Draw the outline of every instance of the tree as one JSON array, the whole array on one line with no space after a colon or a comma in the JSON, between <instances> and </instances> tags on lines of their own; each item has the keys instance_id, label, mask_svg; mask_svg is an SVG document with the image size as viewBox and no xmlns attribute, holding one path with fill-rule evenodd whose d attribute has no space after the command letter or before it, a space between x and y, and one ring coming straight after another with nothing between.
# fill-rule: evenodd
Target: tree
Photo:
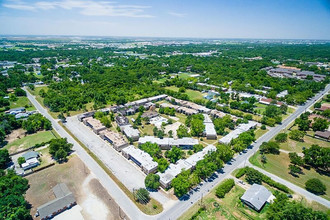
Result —
<instances>
[{"instance_id":1,"label":"tree","mask_svg":"<svg viewBox=\"0 0 330 220\"><path fill-rule=\"evenodd\" d=\"M39 113L29 116L27 120L23 121L22 127L27 130L28 133L34 133L38 131L43 129L46 130L50 130L52 127L51 122L46 118Z\"/></svg>"},{"instance_id":2,"label":"tree","mask_svg":"<svg viewBox=\"0 0 330 220\"><path fill-rule=\"evenodd\" d=\"M60 148L60 149L56 151L54 158L59 161L65 161L67 157L67 152L62 148Z\"/></svg>"},{"instance_id":3,"label":"tree","mask_svg":"<svg viewBox=\"0 0 330 220\"><path fill-rule=\"evenodd\" d=\"M169 165L169 163L166 159L162 157L163 158L157 159L156 157L157 164L158 162L158 166L157 170L162 173L166 170Z\"/></svg>"},{"instance_id":4,"label":"tree","mask_svg":"<svg viewBox=\"0 0 330 220\"><path fill-rule=\"evenodd\" d=\"M312 127L313 131L323 131L328 128L328 123L327 119L320 118L316 118L312 124Z\"/></svg>"},{"instance_id":5,"label":"tree","mask_svg":"<svg viewBox=\"0 0 330 220\"><path fill-rule=\"evenodd\" d=\"M296 130L292 130L289 134L290 139L292 139L298 141L303 142L304 132L302 131Z\"/></svg>"},{"instance_id":6,"label":"tree","mask_svg":"<svg viewBox=\"0 0 330 220\"><path fill-rule=\"evenodd\" d=\"M171 163L175 163L180 159L183 157L184 153L181 149L175 146L171 148L171 150L166 151L165 156L170 159Z\"/></svg>"},{"instance_id":7,"label":"tree","mask_svg":"<svg viewBox=\"0 0 330 220\"><path fill-rule=\"evenodd\" d=\"M297 156L299 155L295 152L290 152L289 154L290 162L295 165L300 166L302 166L304 163L303 159L301 158L303 157Z\"/></svg>"},{"instance_id":8,"label":"tree","mask_svg":"<svg viewBox=\"0 0 330 220\"><path fill-rule=\"evenodd\" d=\"M216 196L220 198L224 198L225 194L229 192L235 185L235 183L233 179L227 179L225 180L217 187L216 192Z\"/></svg>"},{"instance_id":9,"label":"tree","mask_svg":"<svg viewBox=\"0 0 330 220\"><path fill-rule=\"evenodd\" d=\"M205 126L202 120L197 119L193 119L191 123L191 134L194 136L202 136L203 132L205 128Z\"/></svg>"},{"instance_id":10,"label":"tree","mask_svg":"<svg viewBox=\"0 0 330 220\"><path fill-rule=\"evenodd\" d=\"M304 162L309 165L315 168L316 169L320 169L326 171L328 171L330 164L330 148L325 148L321 147L318 145L313 145L309 148L305 148L303 151L304 155Z\"/></svg>"},{"instance_id":11,"label":"tree","mask_svg":"<svg viewBox=\"0 0 330 220\"><path fill-rule=\"evenodd\" d=\"M321 102L318 102L314 104L314 108L317 108L315 109L320 108L321 108Z\"/></svg>"},{"instance_id":12,"label":"tree","mask_svg":"<svg viewBox=\"0 0 330 220\"><path fill-rule=\"evenodd\" d=\"M197 144L193 146L193 150L195 154L196 153L203 150L203 148L204 148L202 144Z\"/></svg>"},{"instance_id":13,"label":"tree","mask_svg":"<svg viewBox=\"0 0 330 220\"><path fill-rule=\"evenodd\" d=\"M259 172L259 171L252 169L248 169L246 173L246 179L249 184L254 184L252 183L260 184L262 183L262 179L263 177L262 173Z\"/></svg>"},{"instance_id":14,"label":"tree","mask_svg":"<svg viewBox=\"0 0 330 220\"><path fill-rule=\"evenodd\" d=\"M180 125L178 129L177 130L177 135L179 138L186 137L190 137L190 135L188 131L188 128L183 125Z\"/></svg>"},{"instance_id":15,"label":"tree","mask_svg":"<svg viewBox=\"0 0 330 220\"><path fill-rule=\"evenodd\" d=\"M296 124L298 125L298 129L301 131L308 131L309 129L310 124L310 120L307 119L309 118L304 119L300 117L301 118L297 118L295 121L295 125Z\"/></svg>"},{"instance_id":16,"label":"tree","mask_svg":"<svg viewBox=\"0 0 330 220\"><path fill-rule=\"evenodd\" d=\"M13 170L8 170L6 174L2 171L0 171L0 185L3 187L0 187L0 219L7 219L32 220L30 213L30 206L24 198L24 196L29 187L28 180L20 176L16 175Z\"/></svg>"},{"instance_id":17,"label":"tree","mask_svg":"<svg viewBox=\"0 0 330 220\"><path fill-rule=\"evenodd\" d=\"M156 158L161 158L161 150L157 144L155 143L147 142L145 143L140 145L139 148L144 151L148 153L151 157Z\"/></svg>"},{"instance_id":18,"label":"tree","mask_svg":"<svg viewBox=\"0 0 330 220\"><path fill-rule=\"evenodd\" d=\"M300 167L299 167L295 165L290 164L289 166L289 170L290 172L289 173L294 176L295 176L303 171L302 170Z\"/></svg>"},{"instance_id":19,"label":"tree","mask_svg":"<svg viewBox=\"0 0 330 220\"><path fill-rule=\"evenodd\" d=\"M305 186L306 190L307 190L315 194L320 195L325 194L326 188L326 187L320 180L316 178L312 178L312 179L307 180L305 184Z\"/></svg>"},{"instance_id":20,"label":"tree","mask_svg":"<svg viewBox=\"0 0 330 220\"><path fill-rule=\"evenodd\" d=\"M265 164L267 163L267 159L266 155L262 154L261 157L261 161L264 165Z\"/></svg>"},{"instance_id":21,"label":"tree","mask_svg":"<svg viewBox=\"0 0 330 220\"><path fill-rule=\"evenodd\" d=\"M0 144L3 143L3 142L5 139L6 134L3 128L0 128Z\"/></svg>"},{"instance_id":22,"label":"tree","mask_svg":"<svg viewBox=\"0 0 330 220\"><path fill-rule=\"evenodd\" d=\"M136 198L136 200L143 204L147 204L150 200L150 195L148 191L144 188L141 188L137 190L135 194Z\"/></svg>"},{"instance_id":23,"label":"tree","mask_svg":"<svg viewBox=\"0 0 330 220\"><path fill-rule=\"evenodd\" d=\"M10 159L9 153L7 149L1 149L0 152L0 169L5 169L7 164L10 162L11 162L11 157Z\"/></svg>"},{"instance_id":24,"label":"tree","mask_svg":"<svg viewBox=\"0 0 330 220\"><path fill-rule=\"evenodd\" d=\"M148 174L145 179L145 184L146 188L152 189L154 190L158 189L160 185L159 181L160 179L159 175L155 174L151 174L153 173L149 174Z\"/></svg>"},{"instance_id":25,"label":"tree","mask_svg":"<svg viewBox=\"0 0 330 220\"><path fill-rule=\"evenodd\" d=\"M279 133L275 138L276 142L283 143L287 141L287 139L288 135L285 133Z\"/></svg>"},{"instance_id":26,"label":"tree","mask_svg":"<svg viewBox=\"0 0 330 220\"><path fill-rule=\"evenodd\" d=\"M100 119L100 121L105 127L110 128L112 125L110 119L108 118L110 117L104 116Z\"/></svg>"},{"instance_id":27,"label":"tree","mask_svg":"<svg viewBox=\"0 0 330 220\"><path fill-rule=\"evenodd\" d=\"M58 139L53 139L50 141L49 148L49 152L55 159L60 161L65 160L69 152L71 152L73 145L74 144L68 143L66 138L60 138Z\"/></svg>"},{"instance_id":28,"label":"tree","mask_svg":"<svg viewBox=\"0 0 330 220\"><path fill-rule=\"evenodd\" d=\"M26 162L25 158L23 157L19 157L17 160L18 164L21 165Z\"/></svg>"},{"instance_id":29,"label":"tree","mask_svg":"<svg viewBox=\"0 0 330 220\"><path fill-rule=\"evenodd\" d=\"M191 186L190 182L186 180L189 178L190 171L188 170L183 170L177 177L173 179L171 184L174 189L174 192L176 196L180 198L181 197L188 192Z\"/></svg>"},{"instance_id":30,"label":"tree","mask_svg":"<svg viewBox=\"0 0 330 220\"><path fill-rule=\"evenodd\" d=\"M269 142L263 142L260 147L260 151L261 153L270 154L278 154L281 152L279 151L280 147L279 144L275 142L271 141Z\"/></svg>"},{"instance_id":31,"label":"tree","mask_svg":"<svg viewBox=\"0 0 330 220\"><path fill-rule=\"evenodd\" d=\"M20 88L16 88L14 92L16 96L26 96L26 92L22 89Z\"/></svg>"}]
</instances>

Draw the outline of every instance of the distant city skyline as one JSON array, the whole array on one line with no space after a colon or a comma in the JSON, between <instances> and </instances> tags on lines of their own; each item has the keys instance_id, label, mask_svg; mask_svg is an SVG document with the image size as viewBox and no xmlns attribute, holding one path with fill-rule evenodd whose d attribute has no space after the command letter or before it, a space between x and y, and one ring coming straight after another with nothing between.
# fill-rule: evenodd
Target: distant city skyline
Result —
<instances>
[{"instance_id":1,"label":"distant city skyline","mask_svg":"<svg viewBox=\"0 0 330 220\"><path fill-rule=\"evenodd\" d=\"M35 0L2 0L0 4L0 35L37 35L104 36L149 37L168 37L173 38L177 37L190 38L241 38L264 39L319 39L330 40L330 0L280 0L276 1L258 0L208 0L204 1L190 0L159 0L155 1L149 0L125 0L118 2L112 2L92 0L57 0L53 1Z\"/></svg>"}]
</instances>

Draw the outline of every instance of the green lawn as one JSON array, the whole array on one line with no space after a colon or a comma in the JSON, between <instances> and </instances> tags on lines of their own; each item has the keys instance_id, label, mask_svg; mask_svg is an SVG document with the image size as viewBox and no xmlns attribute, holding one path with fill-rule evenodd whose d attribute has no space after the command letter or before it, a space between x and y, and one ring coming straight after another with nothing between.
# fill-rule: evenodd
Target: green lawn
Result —
<instances>
[{"instance_id":1,"label":"green lawn","mask_svg":"<svg viewBox=\"0 0 330 220\"><path fill-rule=\"evenodd\" d=\"M206 94L199 91L188 89L187 88L185 92L191 100L199 99L203 99ZM167 89L177 92L179 91L179 88L174 86L169 86L171 87L165 87L165 89Z\"/></svg>"},{"instance_id":2,"label":"green lawn","mask_svg":"<svg viewBox=\"0 0 330 220\"><path fill-rule=\"evenodd\" d=\"M263 165L260 160L260 155L258 151L256 154L251 157L249 161L254 165L259 167L284 179L289 181L294 184L302 188L305 188L305 183L308 179L315 178L319 179L325 184L327 188L326 195L321 196L328 200L330 200L330 177L317 173L313 168L309 169L311 170L303 169L304 174L300 174L299 177L294 177L290 174L289 173L288 166L289 168L290 160L288 154L282 152L278 155L268 154L266 155L267 159L267 164Z\"/></svg>"},{"instance_id":3,"label":"green lawn","mask_svg":"<svg viewBox=\"0 0 330 220\"><path fill-rule=\"evenodd\" d=\"M39 144L43 142L46 142L54 138L57 138L58 136L55 131L41 131L34 134L28 135L22 138L16 140L4 146L5 149L8 149L9 153L13 153L18 151L21 150L34 146L35 144Z\"/></svg>"},{"instance_id":4,"label":"green lawn","mask_svg":"<svg viewBox=\"0 0 330 220\"><path fill-rule=\"evenodd\" d=\"M10 109L21 107L24 107L29 106L29 107L25 109L28 111L32 111L36 109L31 103L28 99L27 97L23 96L19 97L16 97L19 99L16 101L10 101Z\"/></svg>"},{"instance_id":5,"label":"green lawn","mask_svg":"<svg viewBox=\"0 0 330 220\"><path fill-rule=\"evenodd\" d=\"M268 132L268 129L263 130L259 128L255 131L255 136L256 140L262 136L264 134Z\"/></svg>"},{"instance_id":6,"label":"green lawn","mask_svg":"<svg viewBox=\"0 0 330 220\"><path fill-rule=\"evenodd\" d=\"M206 209L198 215L197 219L215 219L213 220L220 219L227 219L231 220L246 219L265 219L268 206L266 205L260 213L257 212L242 204L239 198L244 194L245 190L238 186L234 186L232 190L222 199L217 198L215 195L215 189L210 192L209 194L204 197L202 205L204 205ZM201 206L201 201L200 201L194 205L186 212L178 220L183 220L191 218L198 210Z\"/></svg>"}]
</instances>

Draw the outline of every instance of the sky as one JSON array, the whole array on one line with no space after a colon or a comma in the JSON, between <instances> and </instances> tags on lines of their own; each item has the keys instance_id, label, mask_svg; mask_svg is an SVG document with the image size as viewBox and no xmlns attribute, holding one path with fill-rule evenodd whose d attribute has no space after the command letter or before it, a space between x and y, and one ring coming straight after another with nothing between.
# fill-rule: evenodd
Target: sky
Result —
<instances>
[{"instance_id":1,"label":"sky","mask_svg":"<svg viewBox=\"0 0 330 220\"><path fill-rule=\"evenodd\" d=\"M181 37L204 38L246 38L269 39L319 39L330 40L330 0L112 0L6 0L0 0L0 35L67 35L90 36L115 36L158 37Z\"/></svg>"}]
</instances>

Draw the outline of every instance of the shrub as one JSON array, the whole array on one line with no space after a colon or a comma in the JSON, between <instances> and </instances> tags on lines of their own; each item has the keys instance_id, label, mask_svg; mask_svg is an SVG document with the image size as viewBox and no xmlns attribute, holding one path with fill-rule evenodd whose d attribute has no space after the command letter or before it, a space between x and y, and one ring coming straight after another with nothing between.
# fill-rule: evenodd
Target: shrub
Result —
<instances>
[{"instance_id":1,"label":"shrub","mask_svg":"<svg viewBox=\"0 0 330 220\"><path fill-rule=\"evenodd\" d=\"M154 190L158 189L160 185L159 180L160 179L159 175L155 174L151 174L153 173L149 174L148 174L145 179L145 184L146 188L152 189Z\"/></svg>"},{"instance_id":2,"label":"shrub","mask_svg":"<svg viewBox=\"0 0 330 220\"><path fill-rule=\"evenodd\" d=\"M149 202L150 200L150 196L148 191L144 188L141 188L137 190L135 196L136 194L136 197L137 201L138 201L143 204L145 204Z\"/></svg>"},{"instance_id":3,"label":"shrub","mask_svg":"<svg viewBox=\"0 0 330 220\"><path fill-rule=\"evenodd\" d=\"M224 181L222 181L224 182L220 184L216 190L216 196L220 198L224 198L225 194L229 192L235 184L234 180L232 179L228 179Z\"/></svg>"},{"instance_id":4,"label":"shrub","mask_svg":"<svg viewBox=\"0 0 330 220\"><path fill-rule=\"evenodd\" d=\"M275 138L276 142L283 143L287 141L287 136L289 136L285 133L282 133L278 134Z\"/></svg>"},{"instance_id":5,"label":"shrub","mask_svg":"<svg viewBox=\"0 0 330 220\"><path fill-rule=\"evenodd\" d=\"M315 194L320 195L325 194L326 188L326 187L319 179L313 178L306 181L305 186L306 189L311 192Z\"/></svg>"},{"instance_id":6,"label":"shrub","mask_svg":"<svg viewBox=\"0 0 330 220\"><path fill-rule=\"evenodd\" d=\"M246 171L247 173L247 169L245 166L244 168L240 168L236 174L235 177L238 178L243 177L241 176L245 175Z\"/></svg>"}]
</instances>

